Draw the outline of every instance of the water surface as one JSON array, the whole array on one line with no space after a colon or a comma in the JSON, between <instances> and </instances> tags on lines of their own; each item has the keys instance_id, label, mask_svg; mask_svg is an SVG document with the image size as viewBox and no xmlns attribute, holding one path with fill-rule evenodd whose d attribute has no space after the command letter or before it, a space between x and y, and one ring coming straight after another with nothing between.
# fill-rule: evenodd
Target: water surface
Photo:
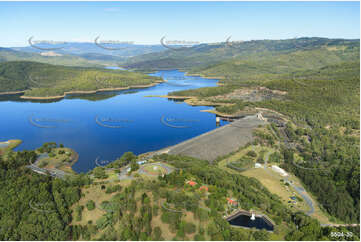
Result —
<instances>
[{"instance_id":1,"label":"water surface","mask_svg":"<svg viewBox=\"0 0 361 242\"><path fill-rule=\"evenodd\" d=\"M77 172L86 172L95 167L95 160L98 156L100 160L113 160L121 156L124 152L131 151L136 154L157 150L183 141L216 128L215 115L200 111L211 107L193 107L181 102L176 102L163 98L144 96L151 95L164 95L172 91L198 88L203 87L216 86L217 80L206 79L199 77L186 77L183 72L175 71L161 71L150 75L161 76L168 81L150 88L118 91L86 95L67 95L64 99L47 101L29 101L21 100L15 96L0 98L0 141L5 141L11 139L20 139L24 141L16 150L26 150L38 148L45 142L55 142L74 149L79 153L79 160L72 168Z\"/></svg>"}]
</instances>

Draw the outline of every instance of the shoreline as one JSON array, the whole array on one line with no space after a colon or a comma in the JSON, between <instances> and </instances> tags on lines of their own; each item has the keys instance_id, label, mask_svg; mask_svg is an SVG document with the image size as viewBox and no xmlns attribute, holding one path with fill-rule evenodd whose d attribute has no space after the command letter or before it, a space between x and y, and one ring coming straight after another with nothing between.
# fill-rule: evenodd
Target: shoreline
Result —
<instances>
[{"instance_id":1,"label":"shoreline","mask_svg":"<svg viewBox=\"0 0 361 242\"><path fill-rule=\"evenodd\" d=\"M231 105L233 104L225 103L217 103L206 101L199 100L197 97L187 96L177 96L159 95L149 95L144 97L156 97L172 99L182 101L187 104L193 106L212 106L210 107L220 106L225 105L223 106ZM226 118L235 118L239 116L240 115L234 114L230 114L222 113L213 109L208 109L204 110L200 110L200 112L207 112L215 114L218 116Z\"/></svg>"},{"instance_id":2,"label":"shoreline","mask_svg":"<svg viewBox=\"0 0 361 242\"><path fill-rule=\"evenodd\" d=\"M13 95L18 94L25 93L25 91L12 91L8 92L0 92L0 96L3 95Z\"/></svg>"},{"instance_id":3,"label":"shoreline","mask_svg":"<svg viewBox=\"0 0 361 242\"><path fill-rule=\"evenodd\" d=\"M163 81L158 81L153 83L145 85L140 85L124 87L110 88L103 88L95 90L87 91L70 91L66 92L65 91L63 95L54 96L42 97L31 96L27 96L23 95L19 97L22 99L31 100L46 100L61 99L70 94L94 94L100 92L118 91L122 90L146 88L155 86L161 83L163 83ZM5 92L1 92L0 95L12 95L24 93L27 91L25 90L23 91Z\"/></svg>"}]
</instances>

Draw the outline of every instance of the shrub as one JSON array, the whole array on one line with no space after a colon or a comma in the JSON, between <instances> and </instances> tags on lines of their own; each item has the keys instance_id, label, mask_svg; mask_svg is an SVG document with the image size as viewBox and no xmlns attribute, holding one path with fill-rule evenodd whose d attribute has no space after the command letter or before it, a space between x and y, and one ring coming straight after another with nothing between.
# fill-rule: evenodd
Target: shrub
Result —
<instances>
[{"instance_id":1,"label":"shrub","mask_svg":"<svg viewBox=\"0 0 361 242\"><path fill-rule=\"evenodd\" d=\"M95 202L93 200L89 200L86 204L87 209L90 211L95 209Z\"/></svg>"},{"instance_id":2,"label":"shrub","mask_svg":"<svg viewBox=\"0 0 361 242\"><path fill-rule=\"evenodd\" d=\"M256 157L257 155L257 153L255 151L251 150L252 151L248 151L246 155L252 157Z\"/></svg>"},{"instance_id":3,"label":"shrub","mask_svg":"<svg viewBox=\"0 0 361 242\"><path fill-rule=\"evenodd\" d=\"M194 233L196 230L196 226L192 223L185 223L184 228L185 233L190 234Z\"/></svg>"}]
</instances>

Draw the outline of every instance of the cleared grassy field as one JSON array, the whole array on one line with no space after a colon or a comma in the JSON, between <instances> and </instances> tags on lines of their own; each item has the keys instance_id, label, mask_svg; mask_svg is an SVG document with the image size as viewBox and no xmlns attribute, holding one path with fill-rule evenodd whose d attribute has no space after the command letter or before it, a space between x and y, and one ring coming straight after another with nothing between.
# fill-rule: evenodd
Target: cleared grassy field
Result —
<instances>
[{"instance_id":1,"label":"cleared grassy field","mask_svg":"<svg viewBox=\"0 0 361 242\"><path fill-rule=\"evenodd\" d=\"M292 196L296 196L301 197L291 186L286 186L281 180L283 177L269 169L266 170L262 168L254 168L241 173L242 175L255 178L261 182L270 192L275 194L279 196L284 203L289 206L292 205L287 201L291 201L290 198ZM308 192L308 195L312 198L315 211L311 216L317 219L322 223L330 223L328 218L321 210L315 200ZM305 212L309 211L310 207L308 205L305 201L298 201L297 204L292 204L294 210L300 210ZM290 174L288 177L288 179L298 186L302 186L299 180L294 176Z\"/></svg>"},{"instance_id":2,"label":"cleared grassy field","mask_svg":"<svg viewBox=\"0 0 361 242\"><path fill-rule=\"evenodd\" d=\"M84 206L83 212L82 213L82 217L81 221L78 221L74 220L73 219L72 224L77 224L86 225L90 219L94 223L105 213L104 211L98 208L102 202L110 199L113 195L114 194L109 194L105 193L105 189L103 190L102 190L100 185L90 185L89 187L85 188L82 189L82 192L85 196L80 199L78 203L74 204L72 207L73 213L73 217L77 217L75 215L75 208L77 205ZM90 211L86 208L86 204L89 200L93 200L96 204L96 208L94 210Z\"/></svg>"}]
</instances>

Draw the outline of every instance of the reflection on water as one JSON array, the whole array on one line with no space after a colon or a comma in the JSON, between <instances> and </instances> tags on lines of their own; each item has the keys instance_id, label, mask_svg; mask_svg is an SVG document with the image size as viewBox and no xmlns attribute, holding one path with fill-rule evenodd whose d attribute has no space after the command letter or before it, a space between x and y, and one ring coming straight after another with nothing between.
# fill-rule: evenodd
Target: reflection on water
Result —
<instances>
[{"instance_id":1,"label":"reflection on water","mask_svg":"<svg viewBox=\"0 0 361 242\"><path fill-rule=\"evenodd\" d=\"M261 229L265 229L269 231L273 231L274 228L272 224L263 217L260 217L256 216L254 220L251 220L251 217L247 215L242 214L230 220L229 221L230 224L234 226L238 226L252 228Z\"/></svg>"},{"instance_id":2,"label":"reflection on water","mask_svg":"<svg viewBox=\"0 0 361 242\"><path fill-rule=\"evenodd\" d=\"M211 107L193 107L184 103L170 101L166 98L146 97L152 95L165 95L170 92L174 91L211 86L216 86L217 80L211 80L198 77L184 77L184 73L174 70L154 73L149 75L176 77L174 81L170 77L167 82L149 88L106 92L101 92L96 94L76 95L68 95L62 100L23 100L15 95L1 96L0 109L0 140L19 139L24 141L16 150L34 149L39 147L46 142L55 142L74 149L79 153L79 160L72 168L79 173L88 171L96 166L95 161L98 156L103 160L113 160L121 156L124 152L131 151L138 154L156 150L173 145L213 129L217 127L214 114L200 111ZM199 122L187 122L186 128L175 128L165 125L161 121L161 116L170 117L176 120L199 120ZM55 128L40 128L30 122L29 117L33 120L70 120L70 122L55 122L51 124L38 122L37 124L51 126ZM100 126L96 121L98 116L100 120L130 120L133 122L103 122ZM116 126L120 128L112 128L106 126ZM183 86L185 82L192 85ZM222 121L221 125L227 123Z\"/></svg>"}]
</instances>

